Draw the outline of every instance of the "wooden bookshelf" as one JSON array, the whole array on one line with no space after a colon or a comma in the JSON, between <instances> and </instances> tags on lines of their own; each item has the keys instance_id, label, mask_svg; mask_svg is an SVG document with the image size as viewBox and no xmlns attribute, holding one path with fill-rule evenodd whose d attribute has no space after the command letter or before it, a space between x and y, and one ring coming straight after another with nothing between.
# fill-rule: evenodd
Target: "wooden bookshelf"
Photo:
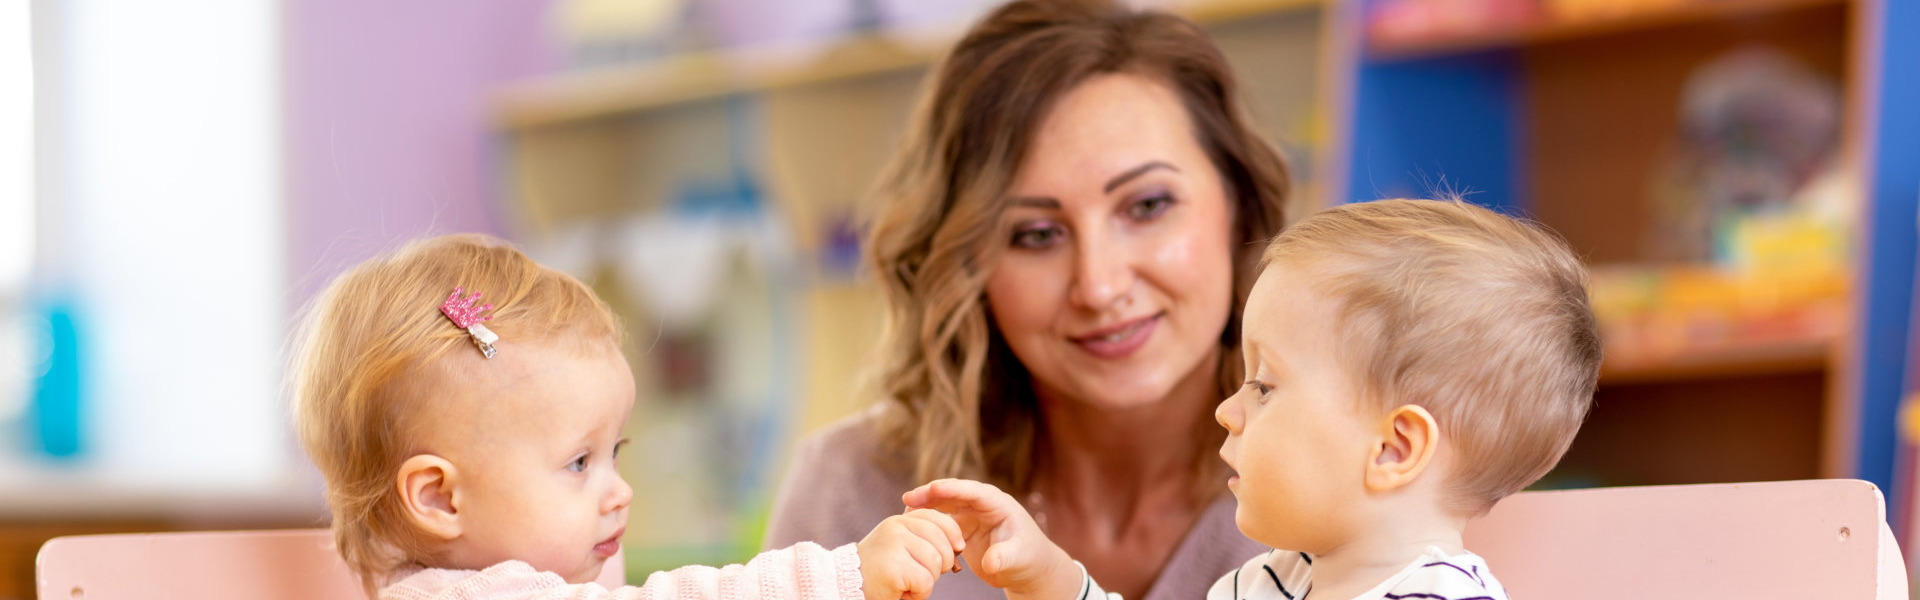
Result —
<instances>
[{"instance_id":1,"label":"wooden bookshelf","mask_svg":"<svg viewBox=\"0 0 1920 600\"><path fill-rule=\"evenodd\" d=\"M866 33L827 40L793 42L689 53L631 66L614 67L530 81L503 89L494 100L493 120L500 129L515 130L577 122L737 94L761 92L882 75L927 67L956 40L957 31L942 34L911 36L885 33ZM1319 7L1329 0L1197 0L1176 8L1177 12L1204 26Z\"/></svg>"},{"instance_id":2,"label":"wooden bookshelf","mask_svg":"<svg viewBox=\"0 0 1920 600\"><path fill-rule=\"evenodd\" d=\"M1724 379L1775 374L1818 373L1829 368L1837 340L1828 338L1811 338L1749 345L1704 349L1654 358L1625 357L1621 361L1609 356L1603 363L1600 382L1602 386L1696 380Z\"/></svg>"}]
</instances>

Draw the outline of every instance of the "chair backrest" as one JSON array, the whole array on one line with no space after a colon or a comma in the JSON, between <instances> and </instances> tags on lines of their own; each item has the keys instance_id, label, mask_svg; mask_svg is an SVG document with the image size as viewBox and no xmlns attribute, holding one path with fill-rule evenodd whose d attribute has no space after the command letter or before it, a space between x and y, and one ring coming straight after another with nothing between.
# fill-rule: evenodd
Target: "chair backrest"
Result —
<instances>
[{"instance_id":1,"label":"chair backrest","mask_svg":"<svg viewBox=\"0 0 1920 600\"><path fill-rule=\"evenodd\" d=\"M1906 571L1886 520L1882 495L1873 484L1855 479L1608 488L1520 493L1501 501L1489 514L1468 524L1464 546L1483 557L1514 598L1581 600L1589 598L1802 598L1847 599L1908 598Z\"/></svg>"},{"instance_id":2,"label":"chair backrest","mask_svg":"<svg viewBox=\"0 0 1920 600\"><path fill-rule=\"evenodd\" d=\"M56 538L43 545L37 557L37 595L42 600L211 600L272 598L286 600L359 600L365 597L358 580L333 548L331 533L325 529L89 535ZM624 585L623 555L615 555L604 568L598 581L604 585Z\"/></svg>"}]
</instances>

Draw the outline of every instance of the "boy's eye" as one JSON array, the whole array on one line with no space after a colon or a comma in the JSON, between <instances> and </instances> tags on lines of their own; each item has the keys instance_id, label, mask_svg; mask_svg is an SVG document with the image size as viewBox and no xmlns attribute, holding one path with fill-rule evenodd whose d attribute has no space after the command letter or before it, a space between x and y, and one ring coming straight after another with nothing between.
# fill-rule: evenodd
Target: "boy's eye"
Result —
<instances>
[{"instance_id":1,"label":"boy's eye","mask_svg":"<svg viewBox=\"0 0 1920 600\"><path fill-rule=\"evenodd\" d=\"M1254 390L1259 398L1263 399L1272 391L1272 387L1257 380L1247 380L1244 385Z\"/></svg>"},{"instance_id":2,"label":"boy's eye","mask_svg":"<svg viewBox=\"0 0 1920 600\"><path fill-rule=\"evenodd\" d=\"M631 441L628 439L623 439L617 442L612 451L611 457L615 459L619 457L621 450Z\"/></svg>"},{"instance_id":3,"label":"boy's eye","mask_svg":"<svg viewBox=\"0 0 1920 600\"><path fill-rule=\"evenodd\" d=\"M574 472L583 472L587 469L588 454L581 454L566 466L567 470Z\"/></svg>"}]
</instances>

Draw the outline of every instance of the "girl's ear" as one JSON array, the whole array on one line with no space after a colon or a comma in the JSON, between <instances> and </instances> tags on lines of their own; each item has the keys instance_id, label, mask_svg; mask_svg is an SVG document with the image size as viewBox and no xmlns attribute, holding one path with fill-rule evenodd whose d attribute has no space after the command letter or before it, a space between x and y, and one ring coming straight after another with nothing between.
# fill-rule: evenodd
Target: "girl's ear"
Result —
<instances>
[{"instance_id":1,"label":"girl's ear","mask_svg":"<svg viewBox=\"0 0 1920 600\"><path fill-rule=\"evenodd\" d=\"M1442 435L1434 416L1424 408L1416 405L1408 404L1394 408L1381 421L1382 435L1378 440L1366 469L1365 484L1368 490L1376 492L1398 489L1409 485L1424 471L1437 450Z\"/></svg>"},{"instance_id":2,"label":"girl's ear","mask_svg":"<svg viewBox=\"0 0 1920 600\"><path fill-rule=\"evenodd\" d=\"M455 495L457 472L452 463L436 455L423 454L414 456L403 462L396 479L406 513L420 530L442 540L451 540L460 536L462 532Z\"/></svg>"}]
</instances>

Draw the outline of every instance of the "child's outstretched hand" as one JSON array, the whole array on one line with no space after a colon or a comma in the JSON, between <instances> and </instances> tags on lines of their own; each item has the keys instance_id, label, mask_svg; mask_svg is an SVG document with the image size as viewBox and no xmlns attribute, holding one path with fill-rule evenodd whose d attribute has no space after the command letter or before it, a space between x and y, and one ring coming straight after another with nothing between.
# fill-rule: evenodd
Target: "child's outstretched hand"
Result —
<instances>
[{"instance_id":1,"label":"child's outstretched hand","mask_svg":"<svg viewBox=\"0 0 1920 600\"><path fill-rule=\"evenodd\" d=\"M966 545L961 530L954 518L941 512L923 509L889 517L876 526L857 546L866 600L925 600L939 576L949 571L957 570L957 555Z\"/></svg>"},{"instance_id":2,"label":"child's outstretched hand","mask_svg":"<svg viewBox=\"0 0 1920 600\"><path fill-rule=\"evenodd\" d=\"M975 573L986 583L1005 590L1010 600L1071 600L1079 596L1084 576L1066 553L1045 536L1029 513L1012 496L989 484L963 479L941 479L924 485L903 495L903 502L911 508L931 508L953 515L966 535L964 556Z\"/></svg>"}]
</instances>

